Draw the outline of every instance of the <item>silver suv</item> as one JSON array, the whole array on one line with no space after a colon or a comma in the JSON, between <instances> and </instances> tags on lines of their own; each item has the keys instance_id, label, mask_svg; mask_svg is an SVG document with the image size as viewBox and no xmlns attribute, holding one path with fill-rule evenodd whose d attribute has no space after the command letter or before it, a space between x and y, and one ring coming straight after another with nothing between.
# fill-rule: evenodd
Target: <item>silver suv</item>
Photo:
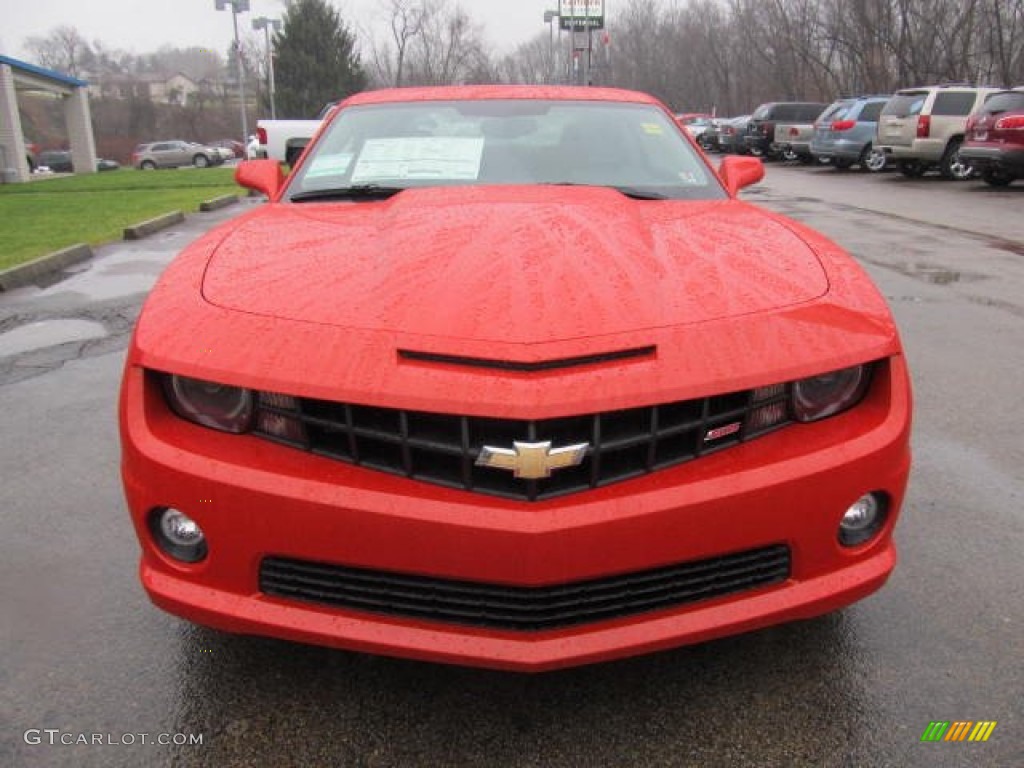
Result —
<instances>
[{"instance_id":1,"label":"silver suv","mask_svg":"<svg viewBox=\"0 0 1024 768\"><path fill-rule=\"evenodd\" d=\"M185 141L173 140L138 145L132 155L132 163L135 168L145 170L193 165L200 168L222 164L225 160L215 148Z\"/></svg>"},{"instance_id":2,"label":"silver suv","mask_svg":"<svg viewBox=\"0 0 1024 768\"><path fill-rule=\"evenodd\" d=\"M998 92L997 88L962 85L940 85L900 90L890 98L883 109L878 123L875 147L896 163L906 177L919 177L936 165L945 178L961 180L969 178L972 172L971 166L960 159L959 150L964 138L968 115L982 105L987 97Z\"/></svg>"}]
</instances>

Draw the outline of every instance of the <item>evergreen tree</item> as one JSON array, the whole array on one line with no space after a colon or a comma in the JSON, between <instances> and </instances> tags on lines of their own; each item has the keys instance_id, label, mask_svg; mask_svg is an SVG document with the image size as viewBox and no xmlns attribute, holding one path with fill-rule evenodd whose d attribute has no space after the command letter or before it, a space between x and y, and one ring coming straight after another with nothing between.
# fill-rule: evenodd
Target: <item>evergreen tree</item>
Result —
<instances>
[{"instance_id":1,"label":"evergreen tree","mask_svg":"<svg viewBox=\"0 0 1024 768\"><path fill-rule=\"evenodd\" d=\"M295 0L289 2L283 17L282 29L274 35L275 57L276 102L279 118L313 118L327 102L338 100L363 89L366 84L366 77L356 47L355 37L343 22L337 11L324 0Z\"/></svg>"}]
</instances>

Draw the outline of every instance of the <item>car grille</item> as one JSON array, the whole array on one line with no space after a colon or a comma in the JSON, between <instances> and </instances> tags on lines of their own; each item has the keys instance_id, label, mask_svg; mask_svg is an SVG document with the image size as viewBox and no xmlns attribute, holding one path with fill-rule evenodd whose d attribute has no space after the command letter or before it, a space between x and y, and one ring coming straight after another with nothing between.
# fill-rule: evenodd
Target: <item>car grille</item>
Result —
<instances>
[{"instance_id":1,"label":"car grille","mask_svg":"<svg viewBox=\"0 0 1024 768\"><path fill-rule=\"evenodd\" d=\"M534 501L587 490L651 473L734 445L769 432L789 420L787 405L788 387L783 384L711 397L629 409L542 420L514 420L442 414L359 405L265 393L258 393L255 434L328 457L430 483L494 496ZM549 478L519 479L509 470L475 464L484 446L512 449L515 442L550 442L553 448L587 444L586 454L578 465L555 470Z\"/></svg>"},{"instance_id":2,"label":"car grille","mask_svg":"<svg viewBox=\"0 0 1024 768\"><path fill-rule=\"evenodd\" d=\"M783 582L790 575L790 551L786 545L775 545L723 556L598 579L541 587L518 587L435 578L325 564L275 557L262 559L258 582L264 594L383 615L515 631L544 631L666 609Z\"/></svg>"}]
</instances>

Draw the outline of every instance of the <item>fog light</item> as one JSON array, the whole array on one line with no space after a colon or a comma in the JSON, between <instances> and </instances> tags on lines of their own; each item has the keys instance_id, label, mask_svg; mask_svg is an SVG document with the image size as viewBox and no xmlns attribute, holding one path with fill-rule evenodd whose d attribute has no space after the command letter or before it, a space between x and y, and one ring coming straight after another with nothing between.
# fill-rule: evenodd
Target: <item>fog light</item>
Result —
<instances>
[{"instance_id":1,"label":"fog light","mask_svg":"<svg viewBox=\"0 0 1024 768\"><path fill-rule=\"evenodd\" d=\"M150 530L161 549L173 558L186 562L198 562L207 555L207 547L205 537L201 528L197 522L179 510L172 508L156 508L150 512Z\"/></svg>"},{"instance_id":2,"label":"fog light","mask_svg":"<svg viewBox=\"0 0 1024 768\"><path fill-rule=\"evenodd\" d=\"M854 546L865 542L875 535L884 523L887 503L884 495L872 492L861 497L847 509L840 523L839 530L839 542L845 546Z\"/></svg>"}]
</instances>

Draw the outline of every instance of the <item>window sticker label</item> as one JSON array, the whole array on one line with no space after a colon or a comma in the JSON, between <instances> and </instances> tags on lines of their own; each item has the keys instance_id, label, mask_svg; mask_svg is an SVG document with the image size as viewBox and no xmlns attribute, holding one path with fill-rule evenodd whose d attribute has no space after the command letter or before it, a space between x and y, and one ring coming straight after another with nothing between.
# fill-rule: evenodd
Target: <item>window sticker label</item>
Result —
<instances>
[{"instance_id":1,"label":"window sticker label","mask_svg":"<svg viewBox=\"0 0 1024 768\"><path fill-rule=\"evenodd\" d=\"M643 123L642 128L644 132L649 135L663 135L663 127L655 123Z\"/></svg>"},{"instance_id":2,"label":"window sticker label","mask_svg":"<svg viewBox=\"0 0 1024 768\"><path fill-rule=\"evenodd\" d=\"M306 173L306 178L314 178L326 176L343 176L351 163L353 157L352 153L341 153L330 155L319 155L315 157Z\"/></svg>"},{"instance_id":3,"label":"window sticker label","mask_svg":"<svg viewBox=\"0 0 1024 768\"><path fill-rule=\"evenodd\" d=\"M383 179L429 179L474 180L478 177L484 140L480 137L455 138L451 137L405 137L401 138L370 139L366 142L352 172L351 183L356 184Z\"/></svg>"}]
</instances>

